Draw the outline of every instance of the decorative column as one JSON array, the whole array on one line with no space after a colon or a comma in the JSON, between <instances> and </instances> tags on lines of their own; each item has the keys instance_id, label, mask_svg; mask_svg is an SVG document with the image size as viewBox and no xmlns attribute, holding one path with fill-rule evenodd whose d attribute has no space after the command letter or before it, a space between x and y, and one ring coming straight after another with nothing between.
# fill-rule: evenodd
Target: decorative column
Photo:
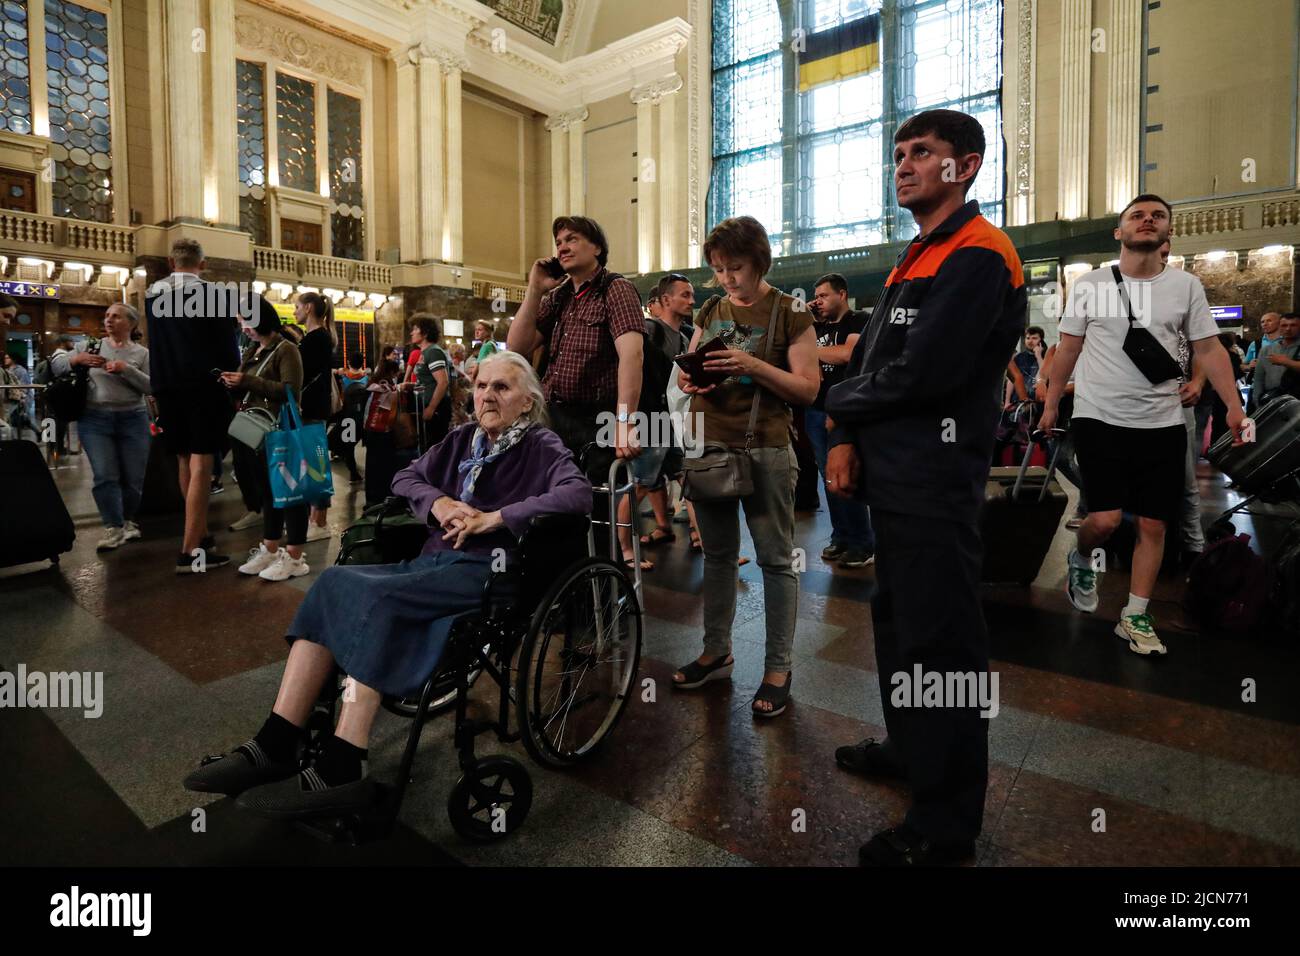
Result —
<instances>
[{"instance_id":1,"label":"decorative column","mask_svg":"<svg viewBox=\"0 0 1300 956\"><path fill-rule=\"evenodd\" d=\"M1009 184L1008 221L1014 225L1023 225L1035 221L1036 210L1034 165L1036 64L1036 0L1006 0L1006 21L1009 30L1014 29L1014 61L1008 62L1004 77L1004 112L1007 118L1005 127L1008 131Z\"/></svg>"},{"instance_id":2,"label":"decorative column","mask_svg":"<svg viewBox=\"0 0 1300 956\"><path fill-rule=\"evenodd\" d=\"M1089 86L1092 51L1091 20L1091 0L1061 0L1061 69L1058 214L1061 219L1070 220L1088 216L1088 169L1090 102Z\"/></svg>"},{"instance_id":3,"label":"decorative column","mask_svg":"<svg viewBox=\"0 0 1300 956\"><path fill-rule=\"evenodd\" d=\"M636 174L638 258L638 271L643 274L652 272L656 268L657 246L655 233L656 217L656 192L658 165L653 146L653 101L649 95L633 90L633 101L637 107L637 169Z\"/></svg>"},{"instance_id":4,"label":"decorative column","mask_svg":"<svg viewBox=\"0 0 1300 956\"><path fill-rule=\"evenodd\" d=\"M443 124L443 81L441 64L422 46L419 55L419 115L418 134L420 150L420 258L425 261L443 259L444 224L443 185L444 175L443 152L444 147Z\"/></svg>"},{"instance_id":5,"label":"decorative column","mask_svg":"<svg viewBox=\"0 0 1300 956\"><path fill-rule=\"evenodd\" d=\"M550 133L551 157L551 218L553 219L565 214L568 209L568 161L567 120L564 113L548 117L545 123L546 128Z\"/></svg>"},{"instance_id":6,"label":"decorative column","mask_svg":"<svg viewBox=\"0 0 1300 956\"><path fill-rule=\"evenodd\" d=\"M1107 104L1108 128L1106 195L1106 212L1117 213L1139 192L1140 170L1142 0L1110 0L1109 65Z\"/></svg>"},{"instance_id":7,"label":"decorative column","mask_svg":"<svg viewBox=\"0 0 1300 956\"><path fill-rule=\"evenodd\" d=\"M459 264L463 263L463 159L462 136L462 71L469 66L467 61L452 56L442 60L445 71L446 117L446 198L447 240L444 244L444 261Z\"/></svg>"},{"instance_id":8,"label":"decorative column","mask_svg":"<svg viewBox=\"0 0 1300 956\"><path fill-rule=\"evenodd\" d=\"M402 52L397 59L397 89L396 104L397 114L398 206L400 259L405 262L418 262L420 258L420 215L418 150L419 132L417 121L417 71L415 50Z\"/></svg>"},{"instance_id":9,"label":"decorative column","mask_svg":"<svg viewBox=\"0 0 1300 956\"><path fill-rule=\"evenodd\" d=\"M239 222L237 117L236 104L236 63L233 28L234 20L234 0L209 0L209 36L208 50L210 55L213 152L211 172L215 208L209 211L217 224L236 227Z\"/></svg>"},{"instance_id":10,"label":"decorative column","mask_svg":"<svg viewBox=\"0 0 1300 956\"><path fill-rule=\"evenodd\" d=\"M568 171L569 175L569 201L567 213L574 215L585 215L585 122L589 115L586 107L564 114L568 119L567 125L569 153Z\"/></svg>"},{"instance_id":11,"label":"decorative column","mask_svg":"<svg viewBox=\"0 0 1300 956\"><path fill-rule=\"evenodd\" d=\"M201 26L198 0L173 0L165 5L167 21L167 54L170 134L169 138L171 190L169 220L203 223L203 162L202 97L200 59L191 49L193 31Z\"/></svg>"},{"instance_id":12,"label":"decorative column","mask_svg":"<svg viewBox=\"0 0 1300 956\"><path fill-rule=\"evenodd\" d=\"M678 175L680 162L677 145L677 92L682 86L681 77L674 77L677 85L667 84L659 101L659 121L658 178L660 247L659 267L666 271L680 268L685 264L684 233L682 223L683 205Z\"/></svg>"}]
</instances>

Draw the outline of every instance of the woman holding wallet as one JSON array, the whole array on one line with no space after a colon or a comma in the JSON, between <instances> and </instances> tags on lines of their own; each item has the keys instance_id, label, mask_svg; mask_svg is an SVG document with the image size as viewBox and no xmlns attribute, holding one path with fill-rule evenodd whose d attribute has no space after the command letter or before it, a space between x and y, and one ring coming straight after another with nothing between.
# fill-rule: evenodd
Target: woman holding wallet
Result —
<instances>
[{"instance_id":1,"label":"woman holding wallet","mask_svg":"<svg viewBox=\"0 0 1300 956\"><path fill-rule=\"evenodd\" d=\"M286 388L292 388L295 397L301 393L303 378L302 360L296 344L281 335L281 318L269 302L260 297L256 324L246 323L246 330L254 341L244 352L239 371L222 373L221 379L228 388L246 390L243 407L263 407L278 420L281 406L287 395ZM274 507L265 447L255 451L237 441L232 443L236 455L242 458L240 473L255 476L262 494L263 541L239 568L240 573L257 576L268 581L279 581L308 574L310 570L302 551L307 536L308 504L303 504L282 508ZM287 546L281 549L279 540L287 535Z\"/></svg>"},{"instance_id":2,"label":"woman holding wallet","mask_svg":"<svg viewBox=\"0 0 1300 956\"><path fill-rule=\"evenodd\" d=\"M740 498L692 498L704 549L704 653L674 673L674 686L690 690L732 674L731 635L738 586L737 565L740 544L739 509L743 509L763 575L766 633L765 674L751 705L754 717L777 717L787 706L791 685L792 650L796 621L798 582L793 566L794 496L798 468L791 440L791 405L810 405L819 393L820 373L811 314L763 279L771 264L771 246L764 227L750 216L726 219L712 230L702 251L726 297L706 304L690 346L692 351L720 335L731 347L711 351L701 367L706 374L727 376L720 384L696 384L686 370L679 372L679 385L692 398L691 413L701 415L703 445L750 452L753 490Z\"/></svg>"}]
</instances>

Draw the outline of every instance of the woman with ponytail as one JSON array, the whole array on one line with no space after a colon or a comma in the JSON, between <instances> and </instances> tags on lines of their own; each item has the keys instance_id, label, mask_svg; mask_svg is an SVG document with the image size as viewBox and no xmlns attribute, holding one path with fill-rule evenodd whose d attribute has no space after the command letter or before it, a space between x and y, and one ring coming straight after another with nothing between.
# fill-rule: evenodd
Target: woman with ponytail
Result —
<instances>
[{"instance_id":1,"label":"woman with ponytail","mask_svg":"<svg viewBox=\"0 0 1300 956\"><path fill-rule=\"evenodd\" d=\"M332 416L332 393L334 354L338 344L333 304L329 298L315 292L307 292L299 295L294 315L307 330L299 346L303 368L303 393L299 400L304 423L318 422L327 423ZM327 524L327 514L331 499L327 496L312 504L307 541L328 539L332 534Z\"/></svg>"}]
</instances>

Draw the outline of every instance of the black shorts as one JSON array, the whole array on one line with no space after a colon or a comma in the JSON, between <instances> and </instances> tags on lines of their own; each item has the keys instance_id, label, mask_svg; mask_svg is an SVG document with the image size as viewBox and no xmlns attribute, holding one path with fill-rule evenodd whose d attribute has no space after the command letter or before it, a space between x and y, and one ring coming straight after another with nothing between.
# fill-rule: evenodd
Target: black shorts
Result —
<instances>
[{"instance_id":1,"label":"black shorts","mask_svg":"<svg viewBox=\"0 0 1300 956\"><path fill-rule=\"evenodd\" d=\"M155 395L158 411L158 422L166 449L175 455L222 454L228 446L228 429L234 414L234 405L227 389L218 382L198 386L170 389Z\"/></svg>"},{"instance_id":2,"label":"black shorts","mask_svg":"<svg viewBox=\"0 0 1300 956\"><path fill-rule=\"evenodd\" d=\"M1185 487L1186 426L1181 425L1147 429L1114 426L1096 419L1075 417L1070 425L1089 512L1119 511L1172 523L1178 520Z\"/></svg>"}]
</instances>

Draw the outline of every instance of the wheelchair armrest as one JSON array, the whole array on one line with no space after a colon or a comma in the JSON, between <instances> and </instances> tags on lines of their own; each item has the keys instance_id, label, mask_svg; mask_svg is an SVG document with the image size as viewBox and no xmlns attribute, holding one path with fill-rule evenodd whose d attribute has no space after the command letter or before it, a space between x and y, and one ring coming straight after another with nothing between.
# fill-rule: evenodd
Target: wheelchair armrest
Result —
<instances>
[{"instance_id":1,"label":"wheelchair armrest","mask_svg":"<svg viewBox=\"0 0 1300 956\"><path fill-rule=\"evenodd\" d=\"M534 516L518 543L520 552L528 552L539 543L549 540L568 539L587 534L590 526L590 518L586 515L552 513Z\"/></svg>"}]
</instances>

